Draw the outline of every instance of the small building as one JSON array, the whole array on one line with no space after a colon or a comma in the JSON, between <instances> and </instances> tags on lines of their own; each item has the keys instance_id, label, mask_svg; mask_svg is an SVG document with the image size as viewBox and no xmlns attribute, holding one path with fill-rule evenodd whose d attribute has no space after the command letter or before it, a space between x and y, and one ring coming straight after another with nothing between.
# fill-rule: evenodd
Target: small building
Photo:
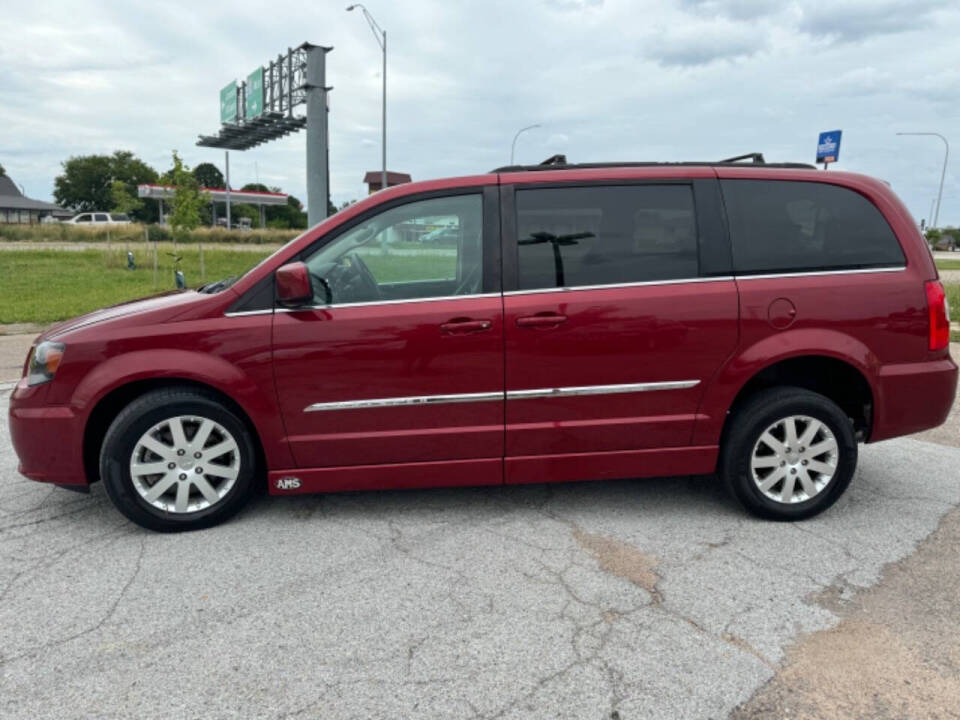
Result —
<instances>
[{"instance_id":1,"label":"small building","mask_svg":"<svg viewBox=\"0 0 960 720\"><path fill-rule=\"evenodd\" d=\"M372 194L382 189L382 171L370 171L365 174L363 182L368 185L368 194ZM411 175L406 173L387 171L387 186L391 187L402 184L412 182Z\"/></svg>"},{"instance_id":2,"label":"small building","mask_svg":"<svg viewBox=\"0 0 960 720\"><path fill-rule=\"evenodd\" d=\"M10 177L4 174L0 176L0 224L33 224L41 222L43 218L52 217L56 219L65 219L71 217L73 213L54 204L32 199L25 196L23 194Z\"/></svg>"}]
</instances>

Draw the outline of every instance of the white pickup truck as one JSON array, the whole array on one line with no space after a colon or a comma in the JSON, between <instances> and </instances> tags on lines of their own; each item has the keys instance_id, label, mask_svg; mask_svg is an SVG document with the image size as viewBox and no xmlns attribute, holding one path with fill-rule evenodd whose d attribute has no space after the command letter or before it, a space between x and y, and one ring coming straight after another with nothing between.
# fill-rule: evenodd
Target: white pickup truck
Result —
<instances>
[{"instance_id":1,"label":"white pickup truck","mask_svg":"<svg viewBox=\"0 0 960 720\"><path fill-rule=\"evenodd\" d=\"M93 226L130 224L132 222L127 214L119 213L95 212L89 212L87 213L81 213L64 222L68 224L73 224Z\"/></svg>"}]
</instances>

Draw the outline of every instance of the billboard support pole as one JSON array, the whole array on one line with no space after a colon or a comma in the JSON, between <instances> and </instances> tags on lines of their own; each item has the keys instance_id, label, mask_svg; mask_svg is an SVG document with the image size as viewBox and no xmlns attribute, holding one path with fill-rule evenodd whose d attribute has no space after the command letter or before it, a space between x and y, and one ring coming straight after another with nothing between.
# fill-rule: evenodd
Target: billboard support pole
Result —
<instances>
[{"instance_id":1,"label":"billboard support pole","mask_svg":"<svg viewBox=\"0 0 960 720\"><path fill-rule=\"evenodd\" d=\"M328 150L327 113L327 88L325 82L325 56L328 48L320 46L309 46L306 50L306 73L305 77L306 113L306 166L308 226L312 227L327 218L328 184L327 164Z\"/></svg>"}]
</instances>

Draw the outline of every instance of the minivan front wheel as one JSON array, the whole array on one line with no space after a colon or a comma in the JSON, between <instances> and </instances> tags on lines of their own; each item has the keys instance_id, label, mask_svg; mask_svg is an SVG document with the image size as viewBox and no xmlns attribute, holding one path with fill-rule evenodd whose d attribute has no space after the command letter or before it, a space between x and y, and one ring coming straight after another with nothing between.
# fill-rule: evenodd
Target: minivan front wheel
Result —
<instances>
[{"instance_id":1,"label":"minivan front wheel","mask_svg":"<svg viewBox=\"0 0 960 720\"><path fill-rule=\"evenodd\" d=\"M219 523L236 513L248 499L254 484L256 457L250 436L243 422L211 393L189 388L171 388L151 392L137 399L118 414L106 434L101 453L101 476L110 499L122 513L141 526L158 531L177 531L203 528Z\"/></svg>"},{"instance_id":2,"label":"minivan front wheel","mask_svg":"<svg viewBox=\"0 0 960 720\"><path fill-rule=\"evenodd\" d=\"M754 514L771 519L794 520L810 517L830 507L846 491L856 467L858 449L851 422L837 405L827 397L801 388L784 387L762 391L750 398L735 411L721 452L720 473L739 501Z\"/></svg>"}]
</instances>

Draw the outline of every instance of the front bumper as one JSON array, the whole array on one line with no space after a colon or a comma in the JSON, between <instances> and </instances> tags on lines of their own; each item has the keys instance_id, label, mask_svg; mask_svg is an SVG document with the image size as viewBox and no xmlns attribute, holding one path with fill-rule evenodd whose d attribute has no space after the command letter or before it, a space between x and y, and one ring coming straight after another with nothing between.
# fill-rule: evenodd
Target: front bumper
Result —
<instances>
[{"instance_id":1,"label":"front bumper","mask_svg":"<svg viewBox=\"0 0 960 720\"><path fill-rule=\"evenodd\" d=\"M953 405L957 390L958 376L958 366L948 357L941 360L926 362L888 365L881 368L877 383L874 425L869 441L878 441L918 432L939 426L945 422Z\"/></svg>"},{"instance_id":2,"label":"front bumper","mask_svg":"<svg viewBox=\"0 0 960 720\"><path fill-rule=\"evenodd\" d=\"M32 480L70 486L84 486L88 484L84 471L82 445L83 431L83 422L69 406L47 406L43 404L49 384L30 387L24 377L18 384L11 395L9 411L9 427L14 450L19 460L18 470L23 475Z\"/></svg>"}]
</instances>

